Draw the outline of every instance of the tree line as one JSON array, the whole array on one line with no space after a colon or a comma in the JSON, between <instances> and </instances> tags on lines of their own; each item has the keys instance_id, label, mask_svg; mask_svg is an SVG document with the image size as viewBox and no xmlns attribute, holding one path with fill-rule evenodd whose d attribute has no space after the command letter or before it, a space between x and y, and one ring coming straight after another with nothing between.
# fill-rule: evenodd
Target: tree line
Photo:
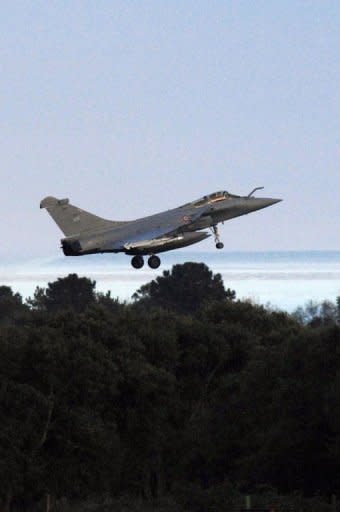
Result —
<instances>
[{"instance_id":1,"label":"tree line","mask_svg":"<svg viewBox=\"0 0 340 512\"><path fill-rule=\"evenodd\" d=\"M169 510L206 512L239 510L245 493L257 496L258 503L298 504L300 510L328 510L330 495L340 495L340 358L340 297L335 303L309 304L292 314L237 299L234 290L225 289L221 276L213 273L205 264L186 263L174 267L136 291L130 303L123 303L110 295L97 292L95 281L72 274L36 289L33 297L26 300L6 286L0 286L0 510L8 512L58 509L62 502L74 505L86 501L95 503L130 499L128 510L137 502L143 505L169 503Z\"/></svg>"}]
</instances>

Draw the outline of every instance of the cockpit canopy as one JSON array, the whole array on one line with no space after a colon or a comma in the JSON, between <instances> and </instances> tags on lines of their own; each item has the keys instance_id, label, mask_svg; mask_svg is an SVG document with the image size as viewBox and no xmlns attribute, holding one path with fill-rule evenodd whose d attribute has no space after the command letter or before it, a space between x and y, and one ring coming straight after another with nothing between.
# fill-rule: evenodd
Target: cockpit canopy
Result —
<instances>
[{"instance_id":1,"label":"cockpit canopy","mask_svg":"<svg viewBox=\"0 0 340 512\"><path fill-rule=\"evenodd\" d=\"M236 195L228 193L227 191L218 191L205 196L191 203L194 207L201 207L206 205L215 203L223 200L241 197Z\"/></svg>"}]
</instances>

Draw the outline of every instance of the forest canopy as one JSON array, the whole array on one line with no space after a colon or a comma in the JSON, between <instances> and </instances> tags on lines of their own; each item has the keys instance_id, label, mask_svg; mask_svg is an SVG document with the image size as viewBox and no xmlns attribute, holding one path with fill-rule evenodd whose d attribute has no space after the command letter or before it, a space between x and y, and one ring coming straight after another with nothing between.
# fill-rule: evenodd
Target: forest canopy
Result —
<instances>
[{"instance_id":1,"label":"forest canopy","mask_svg":"<svg viewBox=\"0 0 340 512\"><path fill-rule=\"evenodd\" d=\"M62 499L72 503L102 497L118 500L128 496L146 503L169 499L171 510L213 511L239 510L245 494L256 495L262 504L298 502L301 510L313 510L312 500L319 500L315 510L328 510L329 497L340 493L339 435L340 431L340 298L333 303L308 304L291 314L236 299L235 291L225 288L221 276L212 272L205 264L187 263L173 267L135 292L131 303L123 303L107 294L97 293L95 281L72 274L36 289L34 296L26 301L8 287L0 286L0 507L6 511L32 510L48 496L52 504Z\"/></svg>"}]
</instances>

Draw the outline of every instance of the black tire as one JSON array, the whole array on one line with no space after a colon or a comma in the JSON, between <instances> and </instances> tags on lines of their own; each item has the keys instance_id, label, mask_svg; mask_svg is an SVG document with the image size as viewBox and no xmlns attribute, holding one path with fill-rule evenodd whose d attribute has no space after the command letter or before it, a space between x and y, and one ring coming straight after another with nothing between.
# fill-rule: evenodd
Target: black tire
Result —
<instances>
[{"instance_id":1,"label":"black tire","mask_svg":"<svg viewBox=\"0 0 340 512\"><path fill-rule=\"evenodd\" d=\"M153 269L157 269L160 265L161 262L159 257L155 255L153 255L149 257L148 262L149 267Z\"/></svg>"},{"instance_id":2,"label":"black tire","mask_svg":"<svg viewBox=\"0 0 340 512\"><path fill-rule=\"evenodd\" d=\"M133 257L131 261L131 265L136 269L138 269L142 268L144 264L144 260L142 256L138 255L137 255Z\"/></svg>"},{"instance_id":3,"label":"black tire","mask_svg":"<svg viewBox=\"0 0 340 512\"><path fill-rule=\"evenodd\" d=\"M218 249L222 249L224 248L224 244L222 242L218 242L217 244L216 242L216 248Z\"/></svg>"}]
</instances>

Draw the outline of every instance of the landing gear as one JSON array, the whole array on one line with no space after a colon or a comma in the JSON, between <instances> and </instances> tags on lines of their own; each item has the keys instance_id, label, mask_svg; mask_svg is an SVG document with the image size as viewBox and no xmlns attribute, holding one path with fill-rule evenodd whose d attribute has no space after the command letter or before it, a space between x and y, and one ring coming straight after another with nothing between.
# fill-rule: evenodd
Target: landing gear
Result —
<instances>
[{"instance_id":1,"label":"landing gear","mask_svg":"<svg viewBox=\"0 0 340 512\"><path fill-rule=\"evenodd\" d=\"M214 235L215 239L215 244L217 249L222 249L224 248L224 244L220 241L220 235L218 230L218 226L217 225L213 225L215 226L212 226L212 231Z\"/></svg>"},{"instance_id":2,"label":"landing gear","mask_svg":"<svg viewBox=\"0 0 340 512\"><path fill-rule=\"evenodd\" d=\"M157 269L160 265L160 259L159 257L155 255L151 255L148 260L148 264L150 268L155 269Z\"/></svg>"},{"instance_id":3,"label":"landing gear","mask_svg":"<svg viewBox=\"0 0 340 512\"><path fill-rule=\"evenodd\" d=\"M131 262L131 265L136 269L138 269L142 268L144 264L144 260L142 256L138 255L136 255L132 258Z\"/></svg>"},{"instance_id":4,"label":"landing gear","mask_svg":"<svg viewBox=\"0 0 340 512\"><path fill-rule=\"evenodd\" d=\"M143 256L139 255L135 255L131 260L131 264L135 269L139 269L143 267L144 263L144 261ZM149 267L153 269L157 269L160 265L161 262L159 257L155 255L151 255L148 259L148 263Z\"/></svg>"}]
</instances>

